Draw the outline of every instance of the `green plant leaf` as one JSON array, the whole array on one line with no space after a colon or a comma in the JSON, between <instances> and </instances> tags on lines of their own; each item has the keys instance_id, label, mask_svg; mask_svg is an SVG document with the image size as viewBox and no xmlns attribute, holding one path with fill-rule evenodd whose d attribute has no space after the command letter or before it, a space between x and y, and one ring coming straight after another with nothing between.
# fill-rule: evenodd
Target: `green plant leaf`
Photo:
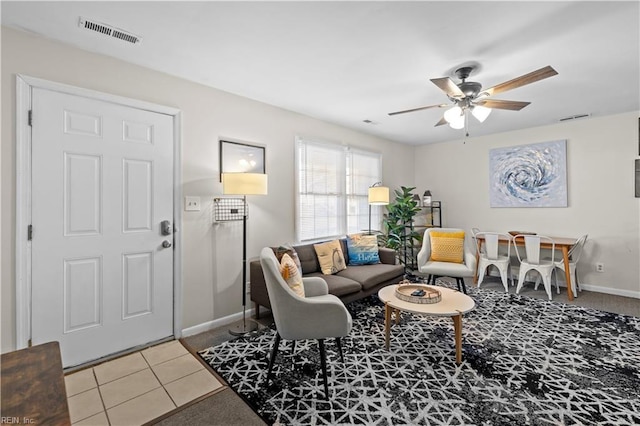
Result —
<instances>
[{"instance_id":1,"label":"green plant leaf","mask_svg":"<svg viewBox=\"0 0 640 426\"><path fill-rule=\"evenodd\" d=\"M409 253L408 249L421 243L422 239L422 235L413 229L413 217L421 211L413 195L414 187L408 187L402 186L394 191L395 198L387 207L387 212L383 217L383 234L379 240L386 247L391 248L397 251L398 260L404 264L404 252ZM413 264L414 258L409 261Z\"/></svg>"}]
</instances>

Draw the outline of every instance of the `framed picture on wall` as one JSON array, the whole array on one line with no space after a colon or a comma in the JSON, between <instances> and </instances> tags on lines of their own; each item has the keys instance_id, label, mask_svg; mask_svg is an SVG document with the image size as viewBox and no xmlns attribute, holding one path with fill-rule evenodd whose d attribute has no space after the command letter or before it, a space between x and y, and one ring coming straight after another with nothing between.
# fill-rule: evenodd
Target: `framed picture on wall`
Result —
<instances>
[{"instance_id":1,"label":"framed picture on wall","mask_svg":"<svg viewBox=\"0 0 640 426\"><path fill-rule=\"evenodd\" d=\"M504 148L491 149L489 153L490 181L489 193L490 197L490 207L567 207L567 192L566 139L548 142L523 145Z\"/></svg>"},{"instance_id":2,"label":"framed picture on wall","mask_svg":"<svg viewBox=\"0 0 640 426\"><path fill-rule=\"evenodd\" d=\"M219 164L220 170L220 182L222 182L222 173L231 173L235 172L244 173L266 173L265 166L265 147L242 142L224 140L220 140Z\"/></svg>"}]
</instances>

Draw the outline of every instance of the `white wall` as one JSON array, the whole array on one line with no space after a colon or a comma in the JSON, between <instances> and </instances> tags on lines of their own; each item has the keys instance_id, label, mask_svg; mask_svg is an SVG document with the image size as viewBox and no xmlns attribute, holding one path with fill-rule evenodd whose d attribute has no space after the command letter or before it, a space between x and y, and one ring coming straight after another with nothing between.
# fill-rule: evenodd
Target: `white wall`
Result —
<instances>
[{"instance_id":1,"label":"white wall","mask_svg":"<svg viewBox=\"0 0 640 426\"><path fill-rule=\"evenodd\" d=\"M531 231L552 236L578 237L588 232L589 238L579 270L580 280L588 289L640 298L640 199L634 197L634 159L638 157L638 111L612 116L586 119L477 138L417 147L415 156L416 184L419 189L431 189L435 200L443 200L444 225L468 229L475 227L489 231ZM489 149L549 141L567 140L568 208L489 208ZM595 262L604 262L605 272L595 272Z\"/></svg>"},{"instance_id":2,"label":"white wall","mask_svg":"<svg viewBox=\"0 0 640 426\"><path fill-rule=\"evenodd\" d=\"M183 196L202 196L202 211L185 213L180 229L184 241L183 262L183 329L234 314L241 309L241 222L212 226L212 198L222 192L218 177L218 137L228 137L266 145L269 195L249 197L250 207L248 257L255 257L263 246L293 241L294 237L294 136L301 134L377 151L383 154L383 176L385 184L393 188L413 183L413 147L394 143L359 133L294 113L103 56L93 54L29 34L2 27L1 39L2 55L1 83L2 99L1 191L2 195L1 238L1 352L15 349L15 128L15 74L22 74L178 108L182 111L182 164Z\"/></svg>"}]
</instances>

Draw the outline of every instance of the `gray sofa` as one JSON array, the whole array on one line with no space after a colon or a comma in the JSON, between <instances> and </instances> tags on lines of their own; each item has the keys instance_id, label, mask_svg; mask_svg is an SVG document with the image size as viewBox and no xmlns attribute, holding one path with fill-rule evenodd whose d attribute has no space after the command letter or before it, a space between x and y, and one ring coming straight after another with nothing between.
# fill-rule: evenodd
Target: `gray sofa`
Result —
<instances>
[{"instance_id":1,"label":"gray sofa","mask_svg":"<svg viewBox=\"0 0 640 426\"><path fill-rule=\"evenodd\" d=\"M396 262L396 251L386 248L379 248L380 263L367 265L349 265L346 238L340 240L347 265L346 269L332 275L326 275L322 274L313 244L298 245L293 247L300 261L303 277L321 277L326 281L329 293L338 297L345 303L351 302L375 293L384 286L400 282L404 276L404 267ZM260 306L271 309L263 271L259 260L250 262L250 298L254 302L255 316L259 318Z\"/></svg>"}]
</instances>

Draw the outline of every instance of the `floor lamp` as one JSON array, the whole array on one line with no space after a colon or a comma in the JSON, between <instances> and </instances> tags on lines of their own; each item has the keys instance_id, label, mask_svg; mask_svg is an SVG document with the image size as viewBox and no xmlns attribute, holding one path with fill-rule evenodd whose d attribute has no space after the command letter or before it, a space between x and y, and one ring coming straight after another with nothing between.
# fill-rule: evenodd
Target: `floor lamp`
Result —
<instances>
[{"instance_id":1,"label":"floor lamp","mask_svg":"<svg viewBox=\"0 0 640 426\"><path fill-rule=\"evenodd\" d=\"M369 187L368 192L369 216L369 235L372 235L371 224L371 205L389 205L389 188L382 186L381 182L377 182Z\"/></svg>"},{"instance_id":2,"label":"floor lamp","mask_svg":"<svg viewBox=\"0 0 640 426\"><path fill-rule=\"evenodd\" d=\"M248 214L246 196L249 195L267 195L267 174L251 173L222 173L223 194L228 195L243 195L243 239L242 262L242 292L243 320L242 324L229 330L230 334L235 335L243 335L255 330L258 326L253 322L247 323L246 316L246 310L247 260L246 252L247 250L247 218Z\"/></svg>"}]
</instances>

